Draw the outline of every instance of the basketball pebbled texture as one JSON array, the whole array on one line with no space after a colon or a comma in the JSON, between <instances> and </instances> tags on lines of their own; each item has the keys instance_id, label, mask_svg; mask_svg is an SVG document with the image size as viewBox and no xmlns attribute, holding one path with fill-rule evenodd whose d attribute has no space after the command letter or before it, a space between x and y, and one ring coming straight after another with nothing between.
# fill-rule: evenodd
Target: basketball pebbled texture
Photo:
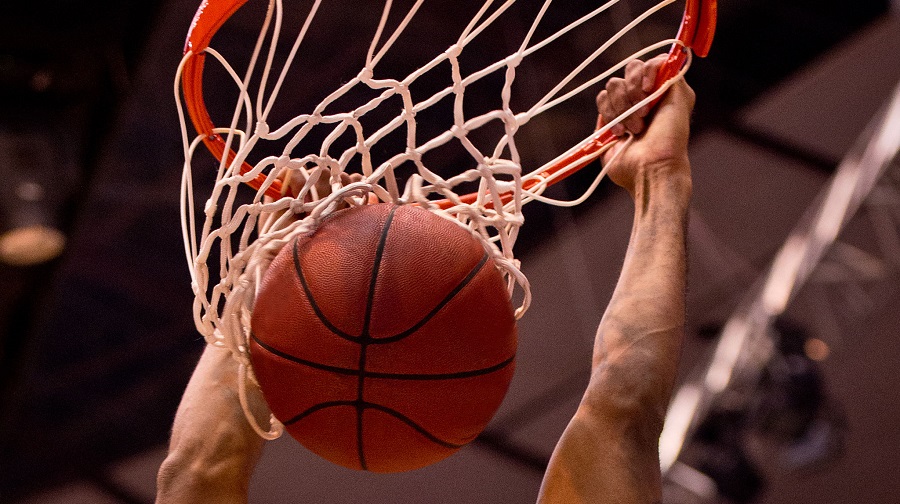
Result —
<instances>
[{"instance_id":1,"label":"basketball pebbled texture","mask_svg":"<svg viewBox=\"0 0 900 504\"><path fill-rule=\"evenodd\" d=\"M313 234L299 237L284 247L272 262L261 283L252 318L251 362L267 403L292 436L317 455L345 467L380 472L394 472L414 469L443 460L481 433L501 403L513 374L517 334L515 320L503 277L478 240L453 223L418 207L377 204L340 211L325 220Z\"/></svg>"}]
</instances>

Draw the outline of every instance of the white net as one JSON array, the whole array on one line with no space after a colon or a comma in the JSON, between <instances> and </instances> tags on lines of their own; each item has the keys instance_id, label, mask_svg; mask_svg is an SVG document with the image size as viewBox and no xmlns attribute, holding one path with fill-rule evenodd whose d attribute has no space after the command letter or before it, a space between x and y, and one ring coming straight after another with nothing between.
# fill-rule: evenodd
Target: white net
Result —
<instances>
[{"instance_id":1,"label":"white net","mask_svg":"<svg viewBox=\"0 0 900 504\"><path fill-rule=\"evenodd\" d=\"M529 285L512 250L523 221L522 206L533 199L562 206L582 203L598 185L610 163L599 173L581 197L564 202L543 195L548 185L568 172L558 164L619 122L620 118L605 125L595 134L548 161L524 171L517 133L536 117L576 97L595 96L603 82L635 58L643 58L669 48L678 41L664 37L607 63L600 56L637 26L675 0L653 3L631 16L606 39L596 43L596 20L620 2L613 0L593 8L560 25L552 10L568 8L543 1L524 24L505 21L516 1L484 2L452 37L452 44L401 78L381 66L398 44L410 44L403 36L423 10L423 0L401 9L388 0L381 5L365 54L358 63L335 55L344 64L357 65L352 76L306 111L277 118L293 65L304 61L302 55L324 50L307 45L324 0L305 2L286 11L281 0L270 0L243 76L215 48L204 49L222 67L237 90L226 127L212 129L235 154L223 156L202 213L197 211L194 189L195 151L206 135L190 136L183 109L180 84L182 68L195 55L188 50L176 76L175 90L182 127L185 160L182 189L182 216L185 247L195 294L194 315L197 328L211 344L229 349L241 364L242 404L246 379L253 380L247 347L251 315L259 282L276 253L297 235L312 232L323 219L340 208L379 202L419 205L465 228L479 239L507 278L510 299L518 300L517 318L527 310L531 297ZM554 76L549 87L530 103L517 99L516 77L528 61L550 48L574 37L593 40L575 64ZM464 55L486 50L476 42L489 29L513 25L522 27L509 53L499 53L493 63L471 70ZM485 82L494 83L495 108L473 112L467 100ZM444 113L447 127L426 129L422 117L434 109ZM304 12L287 45L286 15ZM248 418L260 434L270 439L281 432L276 420L267 432L258 426L248 412ZM462 164L452 173L432 162L443 157ZM669 86L665 85L629 111L634 111L660 96ZM455 147L463 156L445 155L447 145ZM379 148L399 138L392 152ZM369 1L347 9L372 9ZM316 69L299 74L314 81ZM605 154L603 148L591 154L593 159ZM355 40L357 33L341 34Z\"/></svg>"}]
</instances>

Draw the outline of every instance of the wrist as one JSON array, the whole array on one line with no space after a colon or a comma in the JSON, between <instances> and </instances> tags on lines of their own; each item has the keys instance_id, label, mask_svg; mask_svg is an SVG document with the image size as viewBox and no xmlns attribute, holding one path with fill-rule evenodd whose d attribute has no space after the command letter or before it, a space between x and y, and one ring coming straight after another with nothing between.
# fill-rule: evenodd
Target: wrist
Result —
<instances>
[{"instance_id":1,"label":"wrist","mask_svg":"<svg viewBox=\"0 0 900 504\"><path fill-rule=\"evenodd\" d=\"M692 181L689 162L686 158L681 160L643 164L637 171L632 194L637 207L646 209L649 204L665 201L686 209L692 194Z\"/></svg>"}]
</instances>

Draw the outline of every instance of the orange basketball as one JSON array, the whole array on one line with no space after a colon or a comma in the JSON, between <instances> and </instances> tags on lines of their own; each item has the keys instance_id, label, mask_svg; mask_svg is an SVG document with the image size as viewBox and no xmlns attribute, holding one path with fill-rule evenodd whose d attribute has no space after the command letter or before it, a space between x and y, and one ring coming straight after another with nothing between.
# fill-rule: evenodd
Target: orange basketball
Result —
<instances>
[{"instance_id":1,"label":"orange basketball","mask_svg":"<svg viewBox=\"0 0 900 504\"><path fill-rule=\"evenodd\" d=\"M263 278L252 317L251 360L268 406L296 440L323 458L349 468L381 472L407 471L442 460L479 435L500 405L513 374L516 345L516 324L503 277L478 240L455 224L419 207L379 204L344 210L326 219L312 235L298 237L282 249Z\"/></svg>"}]
</instances>

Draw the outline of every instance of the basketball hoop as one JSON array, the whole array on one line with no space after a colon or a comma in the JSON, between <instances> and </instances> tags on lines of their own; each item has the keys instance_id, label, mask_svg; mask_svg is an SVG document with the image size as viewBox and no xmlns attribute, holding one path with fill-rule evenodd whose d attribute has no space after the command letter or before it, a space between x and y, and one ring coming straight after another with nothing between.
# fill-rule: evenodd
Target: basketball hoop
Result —
<instances>
[{"instance_id":1,"label":"basketball hoop","mask_svg":"<svg viewBox=\"0 0 900 504\"><path fill-rule=\"evenodd\" d=\"M185 248L195 294L194 314L197 328L211 344L229 348L242 365L242 379L253 379L247 354L248 329L259 280L278 251L296 236L314 231L323 219L340 208L379 202L419 205L465 228L478 239L505 276L510 299L520 299L516 318L527 310L531 298L528 283L512 250L523 221L522 205L534 200L556 205L575 205L587 199L614 160L602 169L583 196L571 201L557 201L544 195L545 189L601 157L617 141L610 129L633 112L656 101L689 66L692 54L707 55L715 28L716 0L687 0L676 37L655 41L608 64L601 58L635 28L646 23L675 0L653 0L630 19L615 26L607 39L587 44L570 69L561 71L535 101L523 104L513 84L520 73L569 39L595 40L599 20L621 1L615 0L578 12L547 0L539 6L487 0L473 12L449 43L408 73L392 76L384 63L403 44L428 44L425 38L405 38L425 9L423 0L413 0L407 11L395 7L396 0L386 0L367 29L373 37L357 61L344 61L355 71L307 110L292 110L280 117L286 87L296 79L288 72L312 51L305 44L316 32L325 1L309 0L288 8L279 0L269 0L243 78L224 55L209 45L217 32L243 8L247 0L204 0L191 24L175 83L185 154L182 189L182 217ZM552 159L526 170L515 135L543 114L574 99L593 98L604 82L635 58L644 58L668 50L669 56L657 75L656 90L646 99ZM227 127L217 126L206 104L203 82L208 58L220 64L237 90ZM215 183L207 200L201 229L197 228L193 184L195 151L202 142L219 162ZM472 69L467 57L495 47L477 47L485 33L502 28L507 20L523 20L529 11L511 52L498 54L492 63ZM494 109L472 112L467 98L488 82L495 82ZM468 164L450 173L431 162L447 148L456 148ZM422 116L444 109L447 127L425 137ZM289 14L301 13L291 46L281 43ZM208 262L218 253L218 283L211 280ZM396 136L403 142L394 152L378 150ZM277 425L265 433L248 417L261 436L277 436ZM490 142L479 142L482 131L497 131ZM185 109L197 133L193 138L188 131ZM346 173L357 173L362 179L347 182ZM373 126L368 119L379 114L384 118ZM434 75L443 75L444 83L435 87ZM352 6L366 16L365 3ZM466 8L456 1L453 12Z\"/></svg>"}]
</instances>

